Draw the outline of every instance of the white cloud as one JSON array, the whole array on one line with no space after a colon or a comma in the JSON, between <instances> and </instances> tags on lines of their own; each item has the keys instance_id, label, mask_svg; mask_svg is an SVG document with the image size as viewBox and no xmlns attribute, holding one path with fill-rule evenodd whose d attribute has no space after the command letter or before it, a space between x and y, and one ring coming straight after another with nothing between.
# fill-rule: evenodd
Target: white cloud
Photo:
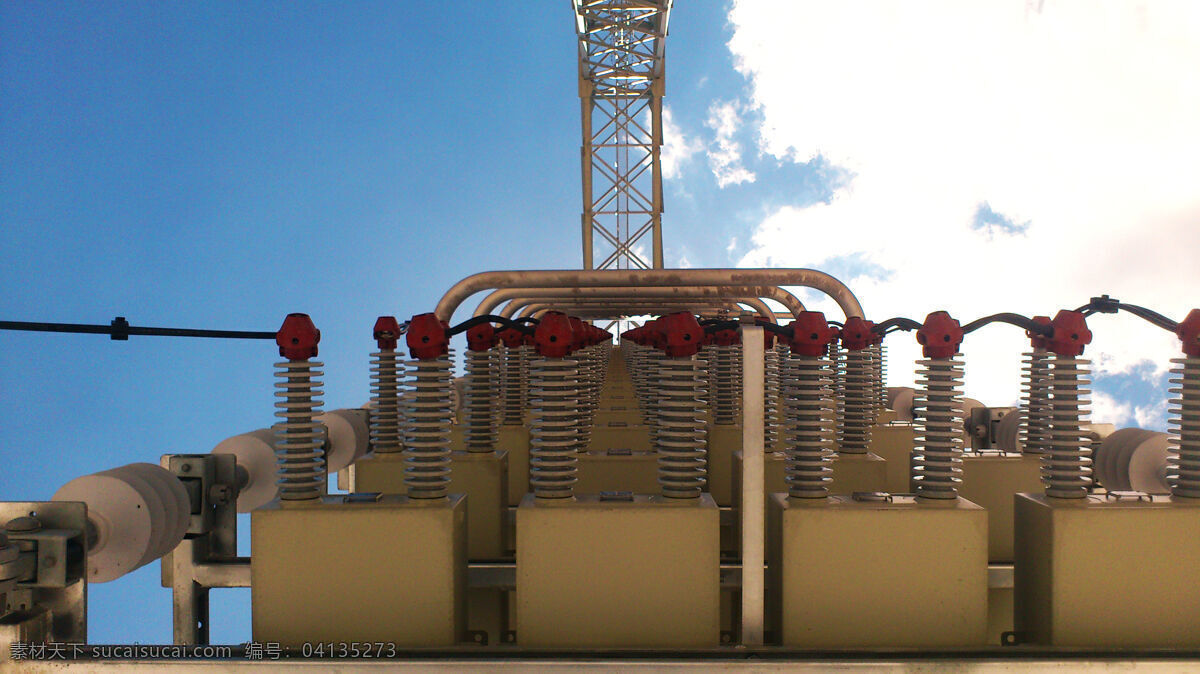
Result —
<instances>
[{"instance_id":1,"label":"white cloud","mask_svg":"<svg viewBox=\"0 0 1200 674\"><path fill-rule=\"evenodd\" d=\"M1200 161L1200 39L1200 2L1111 3L1046 0L1038 11L1021 2L834 3L806 1L737 0L729 15L734 32L729 46L752 91L749 105L761 112L759 151L801 163L819 155L855 176L828 204L780 208L758 225L741 266L815 266L852 258L863 271L846 277L872 319L903 315L921 319L930 311L945 308L964 321L999 311L1043 314L1078 306L1102 291L1180 318L1200 300ZM1028 343L1016 328L997 326L966 337L967 394L995 405L1018 398L1019 356ZM1179 351L1175 337L1130 315L1095 317L1089 321L1097 337L1088 351L1103 372L1123 372L1145 357L1164 367ZM919 355L914 337L902 334L890 338L893 384L912 381L906 364ZM1133 417L1133 407L1097 396L1096 421L1108 413ZM886 279L869 271L875 266L891 271ZM816 305L839 316L831 303Z\"/></svg>"},{"instance_id":2,"label":"white cloud","mask_svg":"<svg viewBox=\"0 0 1200 674\"><path fill-rule=\"evenodd\" d=\"M670 108L664 105L662 110L663 140L660 157L663 179L674 179L680 176L683 165L687 163L693 155L703 149L703 145L699 138L687 138L682 130L674 120Z\"/></svg>"},{"instance_id":3,"label":"white cloud","mask_svg":"<svg viewBox=\"0 0 1200 674\"><path fill-rule=\"evenodd\" d=\"M709 165L720 188L755 181L756 175L742 165L742 145L734 138L741 126L741 107L736 102L713 102L709 109L709 117L704 124L715 132L715 137L707 153Z\"/></svg>"},{"instance_id":4,"label":"white cloud","mask_svg":"<svg viewBox=\"0 0 1200 674\"><path fill-rule=\"evenodd\" d=\"M1115 423L1119 428L1130 424L1134 420L1135 414L1134 409L1130 404L1118 401L1113 397L1101 392L1094 392L1092 399L1092 415L1094 419L1108 423Z\"/></svg>"}]
</instances>

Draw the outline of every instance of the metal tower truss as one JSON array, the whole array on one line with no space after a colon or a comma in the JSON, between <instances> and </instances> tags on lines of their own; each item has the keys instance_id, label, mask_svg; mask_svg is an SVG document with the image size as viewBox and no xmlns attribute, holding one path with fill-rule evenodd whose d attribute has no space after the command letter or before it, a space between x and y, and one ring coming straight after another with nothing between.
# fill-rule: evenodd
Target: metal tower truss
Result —
<instances>
[{"instance_id":1,"label":"metal tower truss","mask_svg":"<svg viewBox=\"0 0 1200 674\"><path fill-rule=\"evenodd\" d=\"M672 0L573 0L579 46L579 93L582 105L583 269L663 268L661 220L662 209L661 159L664 46ZM634 248L649 233L652 239L649 264Z\"/></svg>"}]
</instances>

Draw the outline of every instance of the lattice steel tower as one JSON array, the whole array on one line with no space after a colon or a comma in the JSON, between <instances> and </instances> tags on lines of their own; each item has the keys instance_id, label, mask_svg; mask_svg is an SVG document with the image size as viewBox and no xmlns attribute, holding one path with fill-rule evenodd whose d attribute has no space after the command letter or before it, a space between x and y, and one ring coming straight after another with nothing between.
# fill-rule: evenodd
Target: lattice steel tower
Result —
<instances>
[{"instance_id":1,"label":"lattice steel tower","mask_svg":"<svg viewBox=\"0 0 1200 674\"><path fill-rule=\"evenodd\" d=\"M579 92L582 106L583 268L663 268L661 217L663 208L660 152L662 143L662 107L665 39L672 0L574 0L579 48ZM652 238L650 264L633 249L649 233Z\"/></svg>"}]
</instances>

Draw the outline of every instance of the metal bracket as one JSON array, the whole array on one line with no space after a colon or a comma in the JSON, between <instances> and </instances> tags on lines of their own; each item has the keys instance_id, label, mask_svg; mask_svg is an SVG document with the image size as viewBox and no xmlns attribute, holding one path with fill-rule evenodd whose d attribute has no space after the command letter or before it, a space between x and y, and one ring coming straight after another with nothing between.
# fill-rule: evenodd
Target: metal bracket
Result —
<instances>
[{"instance_id":1,"label":"metal bracket","mask_svg":"<svg viewBox=\"0 0 1200 674\"><path fill-rule=\"evenodd\" d=\"M208 591L217 587L250 587L250 559L237 557L237 516L236 505L238 493L235 456L223 454L163 455L159 464L180 478L193 496L191 522L184 540L171 552L162 557L161 582L163 587L171 587L173 596L173 639L176 644L196 645L209 643L209 614Z\"/></svg>"},{"instance_id":2,"label":"metal bracket","mask_svg":"<svg viewBox=\"0 0 1200 674\"><path fill-rule=\"evenodd\" d=\"M16 582L12 594L25 602L25 608L6 618L0 626L0 644L15 641L10 636L25 634L23 625L33 622L48 622L49 628L43 639L48 642L86 643L87 614L86 609L87 586L86 545L87 517L86 504L79 502L0 502L0 525L19 518L34 518L41 527L30 531L8 530L9 545L15 545L29 559L27 580Z\"/></svg>"}]
</instances>

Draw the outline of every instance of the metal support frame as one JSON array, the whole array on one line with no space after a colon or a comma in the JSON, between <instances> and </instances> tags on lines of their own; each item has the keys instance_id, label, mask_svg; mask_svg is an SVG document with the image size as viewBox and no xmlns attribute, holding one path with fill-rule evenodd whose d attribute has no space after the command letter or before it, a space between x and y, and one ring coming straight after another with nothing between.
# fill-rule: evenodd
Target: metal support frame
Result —
<instances>
[{"instance_id":1,"label":"metal support frame","mask_svg":"<svg viewBox=\"0 0 1200 674\"><path fill-rule=\"evenodd\" d=\"M741 644L748 646L759 646L764 644L765 589L765 471L764 426L765 403L764 386L764 350L763 327L744 323L741 327L742 338L743 390L742 446L743 458L741 482L741 551L742 555L741 620Z\"/></svg>"},{"instance_id":2,"label":"metal support frame","mask_svg":"<svg viewBox=\"0 0 1200 674\"><path fill-rule=\"evenodd\" d=\"M583 265L585 269L663 268L661 217L663 209L661 164L662 126L662 98L664 90L665 42L672 0L573 0L578 41L582 134L581 144ZM633 249L648 234L652 237L650 263ZM597 249L603 259L596 263Z\"/></svg>"},{"instance_id":3,"label":"metal support frame","mask_svg":"<svg viewBox=\"0 0 1200 674\"><path fill-rule=\"evenodd\" d=\"M758 285L810 287L826 293L837 303L847 317L863 317L861 304L846 285L831 275L812 269L725 269L587 270L522 270L481 272L462 279L448 290L438 303L435 312L443 320L450 320L461 303L476 292L493 289L538 287L543 288L588 288L677 287Z\"/></svg>"},{"instance_id":4,"label":"metal support frame","mask_svg":"<svg viewBox=\"0 0 1200 674\"><path fill-rule=\"evenodd\" d=\"M0 594L0 644L4 651L0 655L0 663L9 656L8 647L22 635L22 623L42 621L48 629L42 638L54 643L87 643L87 574L86 551L87 509L83 502L51 501L47 502L0 502L0 528L19 518L29 522L36 522L38 526L7 530L8 545L19 551L18 564L7 565L7 569L20 568L22 572L16 578L6 575Z\"/></svg>"},{"instance_id":5,"label":"metal support frame","mask_svg":"<svg viewBox=\"0 0 1200 674\"><path fill-rule=\"evenodd\" d=\"M161 586L171 588L173 599L173 643L193 645L209 643L209 589L221 587L250 587L249 559L237 557L237 515L236 506L238 491L236 460L232 454L208 454L204 455L163 455L160 465L170 471L183 482L192 496L193 508L190 524L184 539L173 551L163 556L161 563Z\"/></svg>"}]
</instances>

